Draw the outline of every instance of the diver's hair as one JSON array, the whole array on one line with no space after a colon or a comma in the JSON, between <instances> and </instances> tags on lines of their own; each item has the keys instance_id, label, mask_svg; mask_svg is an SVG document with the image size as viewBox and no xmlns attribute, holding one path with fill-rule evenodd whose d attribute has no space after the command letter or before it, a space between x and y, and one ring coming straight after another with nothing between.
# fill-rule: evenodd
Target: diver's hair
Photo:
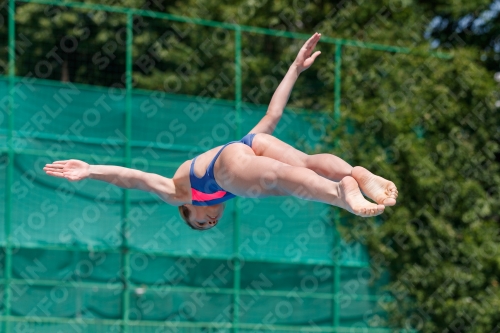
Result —
<instances>
[{"instance_id":1,"label":"diver's hair","mask_svg":"<svg viewBox=\"0 0 500 333\"><path fill-rule=\"evenodd\" d=\"M191 229L200 231L204 230L195 227L189 222L190 212L188 208L186 206L182 205L183 206L178 206L178 209L181 217Z\"/></svg>"}]
</instances>

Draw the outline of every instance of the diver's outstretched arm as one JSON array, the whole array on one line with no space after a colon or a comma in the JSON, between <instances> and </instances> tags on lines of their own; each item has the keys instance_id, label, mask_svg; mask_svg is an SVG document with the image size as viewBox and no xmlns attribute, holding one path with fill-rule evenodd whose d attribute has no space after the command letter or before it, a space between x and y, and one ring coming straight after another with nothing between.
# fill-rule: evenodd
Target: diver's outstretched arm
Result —
<instances>
[{"instance_id":1,"label":"diver's outstretched arm","mask_svg":"<svg viewBox=\"0 0 500 333\"><path fill-rule=\"evenodd\" d=\"M46 165L43 169L48 175L56 177L65 178L71 181L79 181L87 178L99 180L110 183L123 188L130 189L137 189L155 193L163 200L167 202L171 201L175 195L175 186L173 180L153 173L148 173L138 170L118 166L106 165L89 165L88 163L78 160L73 159L69 160L57 161Z\"/></svg>"},{"instance_id":2,"label":"diver's outstretched arm","mask_svg":"<svg viewBox=\"0 0 500 333\"><path fill-rule=\"evenodd\" d=\"M287 103L293 87L300 73L310 67L316 58L321 52L317 51L313 54L311 53L321 37L321 34L316 33L308 40L307 40L300 50L296 58L273 95L269 105L265 116L261 120L249 133L263 133L272 134L282 116L285 107Z\"/></svg>"}]
</instances>

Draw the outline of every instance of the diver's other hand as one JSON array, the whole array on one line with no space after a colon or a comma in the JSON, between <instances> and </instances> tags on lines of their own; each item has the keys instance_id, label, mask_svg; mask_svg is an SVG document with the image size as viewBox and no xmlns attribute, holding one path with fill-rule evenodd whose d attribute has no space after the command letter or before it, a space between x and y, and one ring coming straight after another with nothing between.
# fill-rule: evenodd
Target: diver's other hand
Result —
<instances>
[{"instance_id":1,"label":"diver's other hand","mask_svg":"<svg viewBox=\"0 0 500 333\"><path fill-rule=\"evenodd\" d=\"M70 160L56 161L50 164L46 164L43 169L48 175L56 177L65 178L71 181L77 181L82 180L89 177L90 173L90 166L88 163L78 160L72 159Z\"/></svg>"},{"instance_id":2,"label":"diver's other hand","mask_svg":"<svg viewBox=\"0 0 500 333\"><path fill-rule=\"evenodd\" d=\"M316 33L308 40L307 40L300 50L293 64L295 65L299 73L305 70L311 66L314 62L317 56L318 56L322 53L320 51L316 51L313 55L312 52L321 37L321 33Z\"/></svg>"}]
</instances>

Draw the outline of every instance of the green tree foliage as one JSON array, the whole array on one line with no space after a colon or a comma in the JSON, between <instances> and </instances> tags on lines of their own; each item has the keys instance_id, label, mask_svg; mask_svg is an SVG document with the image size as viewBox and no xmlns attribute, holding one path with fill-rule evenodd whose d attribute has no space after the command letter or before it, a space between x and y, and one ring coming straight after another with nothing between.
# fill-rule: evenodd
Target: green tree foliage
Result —
<instances>
[{"instance_id":1,"label":"green tree foliage","mask_svg":"<svg viewBox=\"0 0 500 333\"><path fill-rule=\"evenodd\" d=\"M491 75L477 62L477 53L465 49L456 51L452 60L401 55L393 55L370 51L349 50L346 54L349 63L344 72L343 90L345 102L340 126L331 133L341 156L395 182L400 190L399 205L388 209L379 220L350 219L343 226L345 237L365 242L372 253L375 267L388 267L393 280L387 289L396 301L386 306L394 322L401 327L421 329L425 332L437 332L464 324L468 332L490 332L499 321L498 308L500 297L497 280L500 272L498 253L499 191L500 187L499 166L494 157L498 152L499 119L493 103L495 99L495 85Z\"/></svg>"},{"instance_id":2,"label":"green tree foliage","mask_svg":"<svg viewBox=\"0 0 500 333\"><path fill-rule=\"evenodd\" d=\"M475 2L470 2L474 7L465 10L462 8L454 12L447 10L443 10L433 21L429 30L429 34L432 39L434 44L438 45L442 48L452 48L466 46L474 46L482 50L481 59L487 68L493 70L498 70L498 66L500 61L500 41L498 37L500 32L500 1L494 0L486 6L486 4L480 5Z\"/></svg>"},{"instance_id":3,"label":"green tree foliage","mask_svg":"<svg viewBox=\"0 0 500 333\"><path fill-rule=\"evenodd\" d=\"M132 0L112 4L245 25L307 33L318 31L326 36L410 47L416 51L413 55L402 55L345 46L343 50L341 120L318 124L329 128L321 149L341 156L354 165L362 165L395 182L400 190L399 205L389 208L380 219L343 219L343 233L347 241L361 240L366 243L372 255L374 268L388 269L392 280L387 290L394 300L383 304L394 327L416 328L425 332L491 332L500 320L498 278L500 271L498 222L500 179L498 165L500 134L500 118L494 105L498 95L493 76L479 59L484 46L471 37L449 49L453 57L447 60L428 56L429 41L425 36L434 17L439 16L457 19L469 13L479 13L488 7L491 1L428 1L406 0L298 1L240 0L229 3L213 0L157 1L149 3ZM106 86L123 85L125 62L124 28L126 23L125 15L19 3L16 18L17 37L22 47L16 50L18 74ZM234 31L150 18L134 18L133 77L136 88L227 99L234 99ZM243 100L251 103L266 104L302 42L291 39L244 33L242 39ZM334 47L320 43L319 48L323 53L314 66L301 77L291 98L291 106L327 111L333 120ZM48 60L52 67L50 74L36 73L39 60ZM6 32L5 25L0 25L0 50L5 50ZM79 42L75 49L60 46L71 39ZM56 46L57 57L45 57ZM225 83L216 88L217 78Z\"/></svg>"},{"instance_id":4,"label":"green tree foliage","mask_svg":"<svg viewBox=\"0 0 500 333\"><path fill-rule=\"evenodd\" d=\"M109 86L118 81L125 71L125 51L124 43L107 43L119 28L123 26L125 21L123 16L83 10L75 10L70 8L57 6L50 6L28 3L21 3L17 5L16 16L16 74L20 76L30 75L39 78ZM100 66L106 54L107 66Z\"/></svg>"},{"instance_id":5,"label":"green tree foliage","mask_svg":"<svg viewBox=\"0 0 500 333\"><path fill-rule=\"evenodd\" d=\"M6 75L8 72L8 47L7 49L8 39L7 35L8 33L8 18L7 11L6 2L0 2L0 75Z\"/></svg>"}]
</instances>

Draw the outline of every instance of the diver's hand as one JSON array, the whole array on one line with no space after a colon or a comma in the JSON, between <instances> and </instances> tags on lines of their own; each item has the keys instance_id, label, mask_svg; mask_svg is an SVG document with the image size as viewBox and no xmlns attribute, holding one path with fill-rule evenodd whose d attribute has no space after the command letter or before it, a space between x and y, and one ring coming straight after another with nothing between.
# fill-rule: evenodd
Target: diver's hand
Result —
<instances>
[{"instance_id":1,"label":"diver's hand","mask_svg":"<svg viewBox=\"0 0 500 333\"><path fill-rule=\"evenodd\" d=\"M90 173L90 165L87 163L79 160L71 159L72 160L57 161L46 165L43 169L48 175L56 177L65 178L71 181L77 181L82 180L89 177Z\"/></svg>"},{"instance_id":2,"label":"diver's hand","mask_svg":"<svg viewBox=\"0 0 500 333\"><path fill-rule=\"evenodd\" d=\"M316 32L302 47L299 52L293 64L297 68L298 74L310 67L314 62L317 56L318 56L322 53L320 51L316 51L315 53L311 55L312 52L319 40L322 35Z\"/></svg>"}]
</instances>

